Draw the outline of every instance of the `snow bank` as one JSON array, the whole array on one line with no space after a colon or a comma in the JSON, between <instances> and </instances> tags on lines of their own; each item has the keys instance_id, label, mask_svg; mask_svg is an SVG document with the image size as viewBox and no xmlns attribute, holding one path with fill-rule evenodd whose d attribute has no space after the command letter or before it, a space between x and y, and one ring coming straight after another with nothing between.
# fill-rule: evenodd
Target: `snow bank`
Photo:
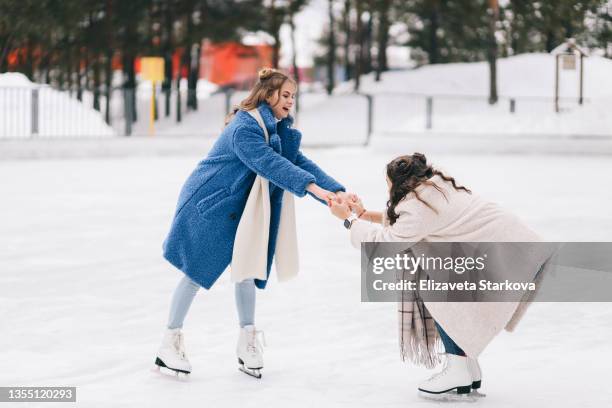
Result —
<instances>
[{"instance_id":1,"label":"snow bank","mask_svg":"<svg viewBox=\"0 0 612 408\"><path fill-rule=\"evenodd\" d=\"M454 63L429 65L412 70L387 72L383 74L383 80L377 83L372 75L363 76L361 90L370 93L403 92L412 94L474 96L487 97L489 86L489 68L485 61L475 63ZM543 53L520 54L512 57L499 59L497 64L498 74L498 92L501 97L542 97L553 98L554 92L555 56ZM612 97L612 60L595 56L584 58L584 97L589 98ZM578 71L561 71L561 95L565 97L578 97ZM337 88L336 92L352 91L353 84L347 82Z\"/></svg>"},{"instance_id":2,"label":"snow bank","mask_svg":"<svg viewBox=\"0 0 612 408\"><path fill-rule=\"evenodd\" d=\"M35 85L31 82L30 82L26 76L20 73L9 72L9 73L0 74L0 87L12 87L27 88L31 88Z\"/></svg>"},{"instance_id":3,"label":"snow bank","mask_svg":"<svg viewBox=\"0 0 612 408\"><path fill-rule=\"evenodd\" d=\"M24 75L19 73L0 74L0 138L61 137L70 136L74 137L89 136L115 136L115 131L105 123L102 114L63 92L57 91L49 87L33 83ZM33 100L33 95L36 88L38 92L38 115L36 115L36 104ZM35 131L37 125L39 131Z\"/></svg>"},{"instance_id":4,"label":"snow bank","mask_svg":"<svg viewBox=\"0 0 612 408\"><path fill-rule=\"evenodd\" d=\"M426 96L433 97L432 131L459 134L469 133L506 134L511 133L526 134L612 136L612 116L608 114L612 98L612 60L594 56L584 59L584 105L578 105L579 71L560 71L560 113L554 112L555 57L549 54L533 53L498 60L498 86L499 102L492 106L488 104L489 73L487 62L442 64L427 66L412 70L386 72L380 82L375 82L373 75L364 76L361 91L375 95L375 119L374 130L378 133L424 132L426 121ZM353 82L348 82L340 85L334 92L340 96L352 92ZM510 112L510 98L515 100L515 113Z\"/></svg>"}]
</instances>

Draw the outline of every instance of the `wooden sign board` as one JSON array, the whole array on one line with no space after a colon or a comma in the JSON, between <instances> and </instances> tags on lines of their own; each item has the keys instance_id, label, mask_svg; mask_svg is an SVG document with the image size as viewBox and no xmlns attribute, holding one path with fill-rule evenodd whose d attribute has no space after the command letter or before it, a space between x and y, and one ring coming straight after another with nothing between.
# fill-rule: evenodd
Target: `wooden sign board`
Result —
<instances>
[{"instance_id":1,"label":"wooden sign board","mask_svg":"<svg viewBox=\"0 0 612 408\"><path fill-rule=\"evenodd\" d=\"M576 68L576 58L575 54L564 54L561 56L562 62L562 66L563 70L575 70Z\"/></svg>"},{"instance_id":2,"label":"wooden sign board","mask_svg":"<svg viewBox=\"0 0 612 408\"><path fill-rule=\"evenodd\" d=\"M142 57L141 60L141 74L144 80L156 82L163 81L164 79L164 59L160 57Z\"/></svg>"}]
</instances>

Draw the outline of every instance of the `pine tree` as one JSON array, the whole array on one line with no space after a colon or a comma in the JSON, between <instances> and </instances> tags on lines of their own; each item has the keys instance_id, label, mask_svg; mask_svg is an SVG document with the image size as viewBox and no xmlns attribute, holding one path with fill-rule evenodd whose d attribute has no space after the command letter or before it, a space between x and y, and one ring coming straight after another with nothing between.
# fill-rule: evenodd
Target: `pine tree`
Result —
<instances>
[{"instance_id":1,"label":"pine tree","mask_svg":"<svg viewBox=\"0 0 612 408\"><path fill-rule=\"evenodd\" d=\"M608 0L608 1L593 8L595 9L588 13L588 19L590 23L588 32L580 36L580 40L592 48L600 49L606 58L612 58L612 0Z\"/></svg>"},{"instance_id":2,"label":"pine tree","mask_svg":"<svg viewBox=\"0 0 612 408\"><path fill-rule=\"evenodd\" d=\"M377 21L377 50L376 69L375 80L380 81L381 77L381 73L388 70L387 55L387 49L389 42L390 17L392 6L392 0L376 0L375 6Z\"/></svg>"},{"instance_id":3,"label":"pine tree","mask_svg":"<svg viewBox=\"0 0 612 408\"><path fill-rule=\"evenodd\" d=\"M334 14L334 4L333 0L328 0L328 13L329 23L327 37L328 37L326 58L325 60L327 77L326 88L327 94L331 95L335 86L335 75L336 53L336 32L335 28L336 20Z\"/></svg>"}]
</instances>

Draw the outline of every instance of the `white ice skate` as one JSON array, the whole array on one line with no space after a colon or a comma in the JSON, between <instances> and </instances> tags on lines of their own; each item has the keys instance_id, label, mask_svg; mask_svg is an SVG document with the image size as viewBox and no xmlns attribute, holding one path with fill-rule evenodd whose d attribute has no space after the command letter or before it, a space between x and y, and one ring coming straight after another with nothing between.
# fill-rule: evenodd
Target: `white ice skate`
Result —
<instances>
[{"instance_id":1,"label":"white ice skate","mask_svg":"<svg viewBox=\"0 0 612 408\"><path fill-rule=\"evenodd\" d=\"M443 394L447 393L462 396L470 393L472 384L472 377L468 365L468 357L449 354L446 354L446 363L444 369L419 385L418 390L426 394Z\"/></svg>"},{"instance_id":2,"label":"white ice skate","mask_svg":"<svg viewBox=\"0 0 612 408\"><path fill-rule=\"evenodd\" d=\"M262 378L261 370L263 367L263 350L262 345L265 345L265 339L262 331L257 331L254 325L248 325L243 328L240 331L237 347L237 355L239 366L239 370L247 374L257 378Z\"/></svg>"},{"instance_id":3,"label":"white ice skate","mask_svg":"<svg viewBox=\"0 0 612 408\"><path fill-rule=\"evenodd\" d=\"M482 378L481 369L477 359L469 357L467 359L469 371L472 378L472 383L471 387L475 390L481 388L481 380Z\"/></svg>"},{"instance_id":4,"label":"white ice skate","mask_svg":"<svg viewBox=\"0 0 612 408\"><path fill-rule=\"evenodd\" d=\"M178 377L180 372L187 375L191 372L192 367L187 358L184 343L184 336L179 327L175 329L166 329L163 337L162 342L157 354L155 363L158 367L158 371L161 368L166 368L174 372Z\"/></svg>"},{"instance_id":5,"label":"white ice skate","mask_svg":"<svg viewBox=\"0 0 612 408\"><path fill-rule=\"evenodd\" d=\"M472 386L471 384L472 391L470 395L473 397L485 397L486 394L481 393L479 389L481 388L482 380L482 372L478 360L474 358L468 357L468 366L472 380Z\"/></svg>"}]
</instances>

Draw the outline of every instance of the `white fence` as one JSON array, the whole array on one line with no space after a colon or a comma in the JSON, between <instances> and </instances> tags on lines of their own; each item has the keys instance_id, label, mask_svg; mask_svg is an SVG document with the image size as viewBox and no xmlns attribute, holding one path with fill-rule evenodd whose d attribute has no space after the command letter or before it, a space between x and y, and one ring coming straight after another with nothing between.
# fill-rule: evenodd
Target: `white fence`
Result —
<instances>
[{"instance_id":1,"label":"white fence","mask_svg":"<svg viewBox=\"0 0 612 408\"><path fill-rule=\"evenodd\" d=\"M61 92L45 86L36 86L34 87L0 87L0 138L9 138L13 139L38 137L42 138L63 137L81 137L86 136L107 137L117 134L114 130L106 124L102 113L90 108L91 104L87 97L81 102L67 92Z\"/></svg>"},{"instance_id":2,"label":"white fence","mask_svg":"<svg viewBox=\"0 0 612 408\"><path fill-rule=\"evenodd\" d=\"M415 133L480 134L509 136L513 134L556 135L597 135L612 136L612 119L605 112L609 101L585 100L585 105L579 106L576 99L568 98L561 101L562 113L554 113L554 99L545 97L501 97L497 104L489 105L485 96L423 95L402 93L354 94L328 95L321 93L302 93L299 98L296 125L304 134L303 143L309 145L339 145L366 144L374 134L378 137L404 135ZM150 134L151 89L139 89L136 94L130 90L115 89L107 106L105 94L100 95L100 111L93 109L93 94L84 91L82 101L77 100L74 92L60 91L43 86L30 87L0 88L0 139L103 137ZM156 135L216 137L224 127L224 119L229 109L245 97L247 93L227 91L199 97L197 110L187 110L187 92L180 92L180 100L175 89L166 96L159 87L156 91L157 109L154 131ZM125 120L135 116L136 121Z\"/></svg>"}]
</instances>

